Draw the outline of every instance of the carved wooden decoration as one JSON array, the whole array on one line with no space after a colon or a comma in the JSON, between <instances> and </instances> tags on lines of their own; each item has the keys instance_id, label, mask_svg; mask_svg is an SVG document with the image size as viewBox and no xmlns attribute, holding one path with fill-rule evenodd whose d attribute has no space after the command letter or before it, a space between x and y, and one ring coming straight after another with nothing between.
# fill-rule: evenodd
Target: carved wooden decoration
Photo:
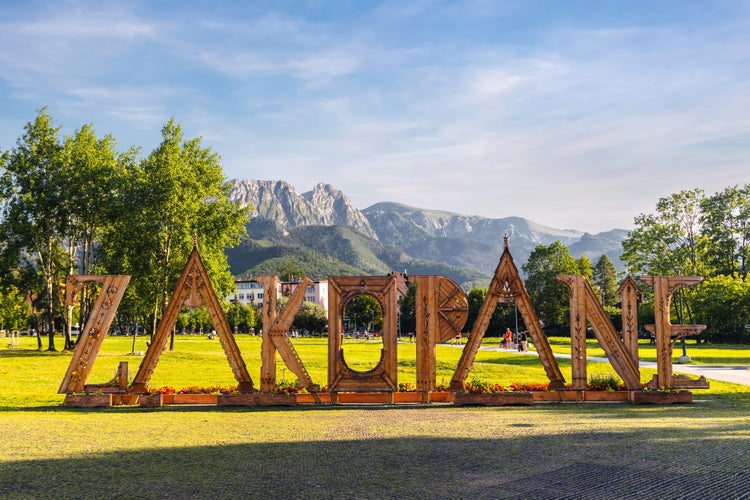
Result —
<instances>
[{"instance_id":1,"label":"carved wooden decoration","mask_svg":"<svg viewBox=\"0 0 750 500\"><path fill-rule=\"evenodd\" d=\"M454 338L462 329L466 322L468 315L468 299L466 294L456 283L449 279L441 276L412 276L409 281L417 285L416 306L416 345L417 391L422 393L424 403L428 400L428 393L435 390L436 382L436 364L435 347L437 343L444 342Z\"/></svg>"},{"instance_id":2,"label":"carved wooden decoration","mask_svg":"<svg viewBox=\"0 0 750 500\"><path fill-rule=\"evenodd\" d=\"M285 364L297 377L301 385L314 395L316 401L320 402L317 394L319 387L312 380L287 334L293 322L295 314L299 311L302 305L306 288L313 285L313 281L306 277L301 280L281 313L277 315L276 310L277 299L276 294L278 279L274 276L265 275L257 277L257 281L264 286L264 297L262 309L263 333L262 345L261 392L271 392L275 389L276 381L276 359L275 354L277 349Z\"/></svg>"},{"instance_id":3,"label":"carved wooden decoration","mask_svg":"<svg viewBox=\"0 0 750 500\"><path fill-rule=\"evenodd\" d=\"M480 309L450 385L452 390L463 390L465 380L474 361L498 301L506 301L514 299L538 353L539 359L545 370L547 376L550 381L549 385L550 389L563 389L565 385L565 380L555 359L547 338L542 329L522 280L519 274L509 250L507 234L504 239L504 250L490 284L487 295Z\"/></svg>"},{"instance_id":4,"label":"carved wooden decoration","mask_svg":"<svg viewBox=\"0 0 750 500\"><path fill-rule=\"evenodd\" d=\"M397 361L398 281L394 275L378 277L329 277L328 388L332 404L339 403L339 393L374 393L393 404L398 386ZM256 391L195 245L131 386L126 388L128 375L127 363L121 363L115 379L105 384L87 386L86 381L129 280L129 276L74 276L69 279L66 297L67 304L73 304L77 291L89 284L103 284L59 391L68 395L92 387L111 392L144 393L181 308L206 306L241 393ZM633 278L628 277L619 290L622 297L623 327L621 339L585 277L576 275L561 275L557 278L570 289L572 375L573 390L585 391L587 387L586 360L586 324L590 323L611 364L631 392L631 401L639 402L640 376L638 368L637 309L640 292ZM468 316L468 297L456 283L442 276L416 276L411 279L416 285L417 389L422 402L429 402L436 383L435 344L451 340L463 328ZM565 382L510 253L506 236L504 250L450 384L451 391L461 391L498 302L514 300L535 345L539 359L545 369L551 389L564 390ZM276 351L317 403L321 403L318 385L314 384L287 333L304 300L305 289L313 283L307 278L300 282L283 311L277 312L277 277L260 275L257 280L264 285L261 387L262 392L273 392L276 384ZM701 282L701 277L645 276L640 279L654 288L655 324L645 326L656 334L658 373L648 386L655 389L678 388L707 388L708 384L703 376L698 380L673 375L671 361L673 340L702 332L706 325L671 325L670 304L674 290ZM342 318L347 304L358 295L369 295L380 303L383 318L381 358L375 368L362 372L350 368L345 359ZM343 394L341 398L352 396L374 396L359 394Z\"/></svg>"},{"instance_id":5,"label":"carved wooden decoration","mask_svg":"<svg viewBox=\"0 0 750 500\"><path fill-rule=\"evenodd\" d=\"M130 279L128 275L106 275L102 276L84 275L75 275L68 278L66 292L66 302L69 306L74 304L76 294L83 286L92 284L101 283L102 287L89 318L81 333L79 341L58 392L64 394L83 391L88 377L105 338Z\"/></svg>"},{"instance_id":6,"label":"carved wooden decoration","mask_svg":"<svg viewBox=\"0 0 750 500\"><path fill-rule=\"evenodd\" d=\"M618 290L621 297L621 301L622 335L624 344L636 368L639 366L638 345L638 300L643 294L632 276L628 275Z\"/></svg>"},{"instance_id":7,"label":"carved wooden decoration","mask_svg":"<svg viewBox=\"0 0 750 500\"><path fill-rule=\"evenodd\" d=\"M214 327L238 385L239 392L255 392L252 381L223 311L195 244L182 274L178 281L172 296L155 332L148 349L131 386L131 391L135 393L148 393L147 385L156 367L166 345L170 332L174 327L178 314L183 306L192 307L205 306L210 316Z\"/></svg>"},{"instance_id":8,"label":"carved wooden decoration","mask_svg":"<svg viewBox=\"0 0 750 500\"><path fill-rule=\"evenodd\" d=\"M587 377L586 354L586 328L587 320L591 325L597 339L604 350L611 364L629 390L635 390L640 388L640 376L638 365L633 359L630 349L624 345L587 279L582 275L558 275L557 279L567 285L570 290L570 301L572 386L573 390L586 390L588 381Z\"/></svg>"},{"instance_id":9,"label":"carved wooden decoration","mask_svg":"<svg viewBox=\"0 0 750 500\"><path fill-rule=\"evenodd\" d=\"M654 293L654 305L655 325L645 325L645 328L656 336L657 361L657 375L649 382L648 387L656 389L664 389L676 387L685 388L708 388L709 385L704 376L695 381L685 376L674 376L672 372L672 352L674 341L683 337L697 335L706 329L706 325L672 325L670 317L672 295L678 289L695 285L703 281L703 276L640 276L639 279L648 285L653 287Z\"/></svg>"},{"instance_id":10,"label":"carved wooden decoration","mask_svg":"<svg viewBox=\"0 0 750 500\"><path fill-rule=\"evenodd\" d=\"M329 323L328 388L332 395L332 402L337 402L337 392L364 392L371 391L392 393L398 390L397 373L397 317L398 311L396 280L392 275L382 277L329 277ZM380 360L376 367L365 372L354 370L347 365L343 348L343 329L342 320L345 308L349 301L359 295L372 295L380 304L383 315L382 341L383 347Z\"/></svg>"}]
</instances>

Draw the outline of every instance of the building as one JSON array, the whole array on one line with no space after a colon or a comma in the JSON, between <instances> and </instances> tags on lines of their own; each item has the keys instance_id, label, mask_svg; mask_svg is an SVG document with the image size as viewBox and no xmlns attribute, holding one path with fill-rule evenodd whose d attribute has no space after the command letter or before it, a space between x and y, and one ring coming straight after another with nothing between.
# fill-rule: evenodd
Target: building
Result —
<instances>
[{"instance_id":1,"label":"building","mask_svg":"<svg viewBox=\"0 0 750 500\"><path fill-rule=\"evenodd\" d=\"M226 298L230 303L243 305L256 306L258 307L262 305L265 291L262 284L254 280L236 280L233 294ZM304 301L313 303L322 307L328 312L328 280L314 281L313 285L306 288L304 296ZM298 288L300 282L279 282L276 292L278 297L289 296Z\"/></svg>"},{"instance_id":2,"label":"building","mask_svg":"<svg viewBox=\"0 0 750 500\"><path fill-rule=\"evenodd\" d=\"M239 280L235 282L235 288L233 294L226 298L230 303L234 304L256 306L262 305L265 291L262 284L259 283L255 280Z\"/></svg>"}]
</instances>

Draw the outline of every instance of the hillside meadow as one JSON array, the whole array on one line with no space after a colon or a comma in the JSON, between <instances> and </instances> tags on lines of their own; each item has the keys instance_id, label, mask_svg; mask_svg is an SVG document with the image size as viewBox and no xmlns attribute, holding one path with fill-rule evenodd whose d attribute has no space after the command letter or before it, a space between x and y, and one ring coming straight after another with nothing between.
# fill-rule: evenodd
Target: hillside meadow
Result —
<instances>
[{"instance_id":1,"label":"hillside meadow","mask_svg":"<svg viewBox=\"0 0 750 500\"><path fill-rule=\"evenodd\" d=\"M0 351L0 498L240 498L644 498L740 497L749 490L746 469L750 437L750 387L711 381L711 390L695 392L694 404L666 406L590 403L555 403L521 407L456 407L438 404L276 408L219 408L207 406L174 406L152 409L125 406L102 409L66 408L56 392L72 354L35 351L35 339L22 338L18 349ZM164 352L150 386L233 385L234 381L219 342L202 336L177 336L174 352ZM536 357L498 349L494 338L479 352L471 376L506 385L516 382L544 382L544 372ZM127 361L135 374L147 338L138 338L132 355L132 337L107 337L89 382L110 380L119 361ZM295 346L314 381L326 384L327 345L325 339L294 339ZM722 359L724 363L749 364L749 350L690 345L692 359ZM348 359L365 367L375 363L378 343L352 340L343 344ZM242 335L236 338L254 382L259 384L260 338ZM442 344L437 349L439 381L449 381L462 349ZM414 343L399 343L399 382L415 382ZM589 363L589 373L615 373L607 364ZM278 378L291 382L290 372L278 363ZM552 339L553 350L564 352L565 339ZM559 360L564 376L570 377L570 363ZM648 380L654 372L643 369L642 380Z\"/></svg>"}]
</instances>

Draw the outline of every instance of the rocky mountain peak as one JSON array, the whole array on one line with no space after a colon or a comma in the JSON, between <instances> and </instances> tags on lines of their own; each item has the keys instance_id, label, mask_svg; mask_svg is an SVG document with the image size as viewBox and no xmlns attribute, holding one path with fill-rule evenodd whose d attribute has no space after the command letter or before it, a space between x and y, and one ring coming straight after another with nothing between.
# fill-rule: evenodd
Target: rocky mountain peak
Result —
<instances>
[{"instance_id":1,"label":"rocky mountain peak","mask_svg":"<svg viewBox=\"0 0 750 500\"><path fill-rule=\"evenodd\" d=\"M232 180L229 198L242 206L250 205L255 208L251 217L261 217L276 222L279 226L289 228L300 226L322 225L326 226L339 225L351 226L368 236L377 239L376 235L367 219L342 192L329 184L319 183L309 192L298 194L293 186L283 181L257 180Z\"/></svg>"}]
</instances>

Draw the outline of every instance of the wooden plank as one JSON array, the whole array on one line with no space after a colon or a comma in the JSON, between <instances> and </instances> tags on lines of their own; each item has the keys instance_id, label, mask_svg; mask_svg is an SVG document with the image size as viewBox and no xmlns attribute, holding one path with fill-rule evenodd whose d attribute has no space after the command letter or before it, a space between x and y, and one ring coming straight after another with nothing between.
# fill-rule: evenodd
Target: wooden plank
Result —
<instances>
[{"instance_id":1,"label":"wooden plank","mask_svg":"<svg viewBox=\"0 0 750 500\"><path fill-rule=\"evenodd\" d=\"M623 341L636 369L639 365L638 340L638 299L642 293L632 276L628 275L618 289L621 297L622 323L622 327Z\"/></svg>"},{"instance_id":2,"label":"wooden plank","mask_svg":"<svg viewBox=\"0 0 750 500\"><path fill-rule=\"evenodd\" d=\"M656 339L657 361L657 368L656 385L658 389L666 389L674 386L672 360L673 338L689 335L696 335L705 329L705 325L671 325L671 300L674 292L679 289L697 284L703 281L703 277L699 276L640 276L639 279L648 285L653 287L654 293L654 307L655 325L650 329L655 333ZM650 325L645 325L648 330Z\"/></svg>"},{"instance_id":3,"label":"wooden plank","mask_svg":"<svg viewBox=\"0 0 750 500\"><path fill-rule=\"evenodd\" d=\"M144 394L148 392L147 385L156 367L165 347L170 333L174 327L177 317L183 306L194 307L204 305L210 314L231 369L241 392L250 392L254 390L252 381L235 340L199 254L195 244L159 323L137 373L130 388L131 392Z\"/></svg>"},{"instance_id":4,"label":"wooden plank","mask_svg":"<svg viewBox=\"0 0 750 500\"><path fill-rule=\"evenodd\" d=\"M96 300L89 319L80 334L81 336L58 392L62 394L69 394L75 392L82 392L101 348L104 339L110 327L130 279L128 275L115 275L93 276L87 275L81 277L80 283L75 276L70 277L68 283L73 285L73 290L80 290L80 284L102 283L102 288ZM66 300L74 301L75 293L71 294L66 291Z\"/></svg>"},{"instance_id":5,"label":"wooden plank","mask_svg":"<svg viewBox=\"0 0 750 500\"><path fill-rule=\"evenodd\" d=\"M596 294L587 279L582 275L560 275L556 278L567 285L570 291L571 339L572 356L573 388L577 390L585 390L587 386L586 369L586 323L589 322L599 343L605 351L610 363L621 378L628 389L635 390L640 388L640 376L637 365L633 360L629 350L620 339L618 333L602 306Z\"/></svg>"},{"instance_id":6,"label":"wooden plank","mask_svg":"<svg viewBox=\"0 0 750 500\"><path fill-rule=\"evenodd\" d=\"M529 297L509 250L507 234L504 240L504 250L490 284L487 295L473 326L470 335L450 384L450 388L455 391L462 390L470 369L474 361L498 301L502 298L512 297L516 302L518 309L531 336L538 353L541 362L550 381L549 386L554 389L563 388L565 384L564 378L555 359L547 338L535 313Z\"/></svg>"}]
</instances>

